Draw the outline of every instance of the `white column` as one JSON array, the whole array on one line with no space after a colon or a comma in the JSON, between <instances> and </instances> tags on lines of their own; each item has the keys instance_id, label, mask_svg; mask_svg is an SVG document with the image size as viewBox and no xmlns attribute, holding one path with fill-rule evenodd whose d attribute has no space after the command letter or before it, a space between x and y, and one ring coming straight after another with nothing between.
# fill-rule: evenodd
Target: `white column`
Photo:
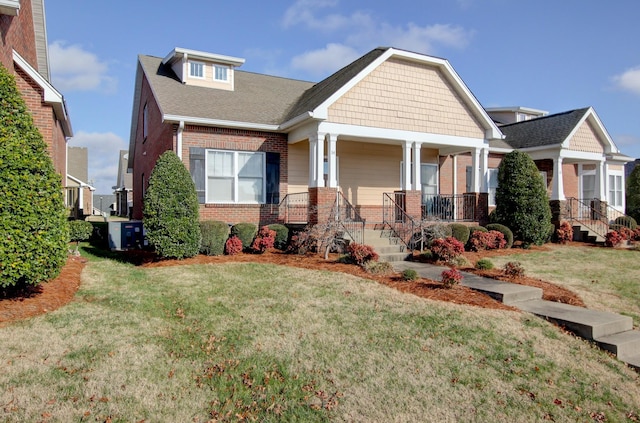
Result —
<instances>
[{"instance_id":1,"label":"white column","mask_svg":"<svg viewBox=\"0 0 640 423\"><path fill-rule=\"evenodd\" d=\"M404 166L402 178L402 190L412 190L411 183L411 149L412 147L411 142L405 141L403 147L403 160Z\"/></svg>"},{"instance_id":2,"label":"white column","mask_svg":"<svg viewBox=\"0 0 640 423\"><path fill-rule=\"evenodd\" d=\"M452 180L453 186L452 185L453 191L454 195L458 194L458 186L457 188L458 182L457 184L458 172L457 163L458 163L456 154L455 154L453 155L452 156L452 165L453 173L452 171L453 182Z\"/></svg>"},{"instance_id":3,"label":"white column","mask_svg":"<svg viewBox=\"0 0 640 423\"><path fill-rule=\"evenodd\" d=\"M324 154L325 134L321 133L317 133L316 154L316 166L315 170L316 182L316 187L325 187L324 176Z\"/></svg>"},{"instance_id":4,"label":"white column","mask_svg":"<svg viewBox=\"0 0 640 423\"><path fill-rule=\"evenodd\" d=\"M328 187L337 188L337 158L336 151L337 135L333 134L328 134L327 144L328 143L327 149L328 163Z\"/></svg>"},{"instance_id":5,"label":"white column","mask_svg":"<svg viewBox=\"0 0 640 423\"><path fill-rule=\"evenodd\" d=\"M488 149L484 148L485 149L481 149L480 156L480 173L481 177L480 186L480 192L484 193L488 192L489 183L488 160Z\"/></svg>"},{"instance_id":6,"label":"white column","mask_svg":"<svg viewBox=\"0 0 640 423\"><path fill-rule=\"evenodd\" d=\"M422 186L421 181L421 144L414 141L413 146L413 185L412 190L421 190Z\"/></svg>"},{"instance_id":7,"label":"white column","mask_svg":"<svg viewBox=\"0 0 640 423\"><path fill-rule=\"evenodd\" d=\"M551 200L557 200L561 201L565 200L564 191L563 186L564 188L563 180L562 165L563 157L558 157L553 159L553 178L552 189Z\"/></svg>"},{"instance_id":8,"label":"white column","mask_svg":"<svg viewBox=\"0 0 640 423\"><path fill-rule=\"evenodd\" d=\"M601 161L596 164L596 180L598 184L597 191L597 198L603 201L607 201L606 179L605 162Z\"/></svg>"},{"instance_id":9,"label":"white column","mask_svg":"<svg viewBox=\"0 0 640 423\"><path fill-rule=\"evenodd\" d=\"M317 185L316 173L315 171L317 167L316 163L317 161L317 146L318 140L312 136L310 136L309 139L309 180L308 184L310 188L318 186Z\"/></svg>"},{"instance_id":10,"label":"white column","mask_svg":"<svg viewBox=\"0 0 640 423\"><path fill-rule=\"evenodd\" d=\"M480 149L472 149L472 159L471 186L472 192L477 193L481 192L480 191Z\"/></svg>"}]
</instances>

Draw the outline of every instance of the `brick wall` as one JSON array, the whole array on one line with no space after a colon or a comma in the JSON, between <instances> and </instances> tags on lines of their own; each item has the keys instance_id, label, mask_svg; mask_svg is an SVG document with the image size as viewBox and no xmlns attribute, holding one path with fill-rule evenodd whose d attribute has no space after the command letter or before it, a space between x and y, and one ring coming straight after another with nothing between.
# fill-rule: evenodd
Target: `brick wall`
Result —
<instances>
[{"instance_id":1,"label":"brick wall","mask_svg":"<svg viewBox=\"0 0 640 423\"><path fill-rule=\"evenodd\" d=\"M13 55L12 50L16 50L20 55L36 69L38 69L32 9L30 0L20 0L20 10L18 16L14 16L0 15L0 32L2 36L0 38L0 61L10 72L13 68Z\"/></svg>"}]
</instances>

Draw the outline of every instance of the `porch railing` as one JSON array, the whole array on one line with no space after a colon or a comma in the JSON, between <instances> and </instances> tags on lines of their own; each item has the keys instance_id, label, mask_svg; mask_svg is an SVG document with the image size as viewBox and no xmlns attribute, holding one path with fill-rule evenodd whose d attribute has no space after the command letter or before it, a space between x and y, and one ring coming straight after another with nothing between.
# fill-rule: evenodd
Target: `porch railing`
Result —
<instances>
[{"instance_id":1,"label":"porch railing","mask_svg":"<svg viewBox=\"0 0 640 423\"><path fill-rule=\"evenodd\" d=\"M579 199L572 197L566 198L565 211L565 217L573 223L576 222L600 236L605 237L609 230L610 221L623 214L598 199ZM609 214L613 215L610 218Z\"/></svg>"},{"instance_id":2,"label":"porch railing","mask_svg":"<svg viewBox=\"0 0 640 423\"><path fill-rule=\"evenodd\" d=\"M420 236L420 224L415 222L405 211L405 197L404 193L383 193L383 224L391 230L393 236L399 239L408 249L412 250L416 248L415 238Z\"/></svg>"},{"instance_id":3,"label":"porch railing","mask_svg":"<svg viewBox=\"0 0 640 423\"><path fill-rule=\"evenodd\" d=\"M364 235L365 221L359 214L353 206L344 195L342 192L337 192L334 214L333 218L335 218L349 235L353 241L360 244L364 244Z\"/></svg>"},{"instance_id":4,"label":"porch railing","mask_svg":"<svg viewBox=\"0 0 640 423\"><path fill-rule=\"evenodd\" d=\"M290 224L300 224L308 222L309 202L309 192L302 192L300 193L291 193L286 195L280 203L279 207L280 209L280 214L283 218L284 222Z\"/></svg>"},{"instance_id":5,"label":"porch railing","mask_svg":"<svg viewBox=\"0 0 640 423\"><path fill-rule=\"evenodd\" d=\"M475 221L475 194L456 194L454 195L429 195L423 196L422 213L422 220L431 221L437 220L440 221Z\"/></svg>"}]
</instances>

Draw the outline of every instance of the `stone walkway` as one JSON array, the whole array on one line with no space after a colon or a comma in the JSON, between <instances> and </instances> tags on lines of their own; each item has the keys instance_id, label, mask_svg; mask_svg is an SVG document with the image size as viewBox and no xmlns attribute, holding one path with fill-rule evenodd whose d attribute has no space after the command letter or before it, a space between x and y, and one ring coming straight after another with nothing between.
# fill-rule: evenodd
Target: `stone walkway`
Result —
<instances>
[{"instance_id":1,"label":"stone walkway","mask_svg":"<svg viewBox=\"0 0 640 423\"><path fill-rule=\"evenodd\" d=\"M635 368L640 370L640 331L634 331L632 318L613 313L593 310L561 303L542 300L543 289L499 281L475 275L467 272L462 272L463 276L462 285L484 293L507 305L512 306L554 322L559 325L564 327L582 338L596 342L602 349L612 352L620 360ZM392 262L395 271L401 272L406 269L413 269L423 278L439 281L444 267L425 263L406 261Z\"/></svg>"}]
</instances>

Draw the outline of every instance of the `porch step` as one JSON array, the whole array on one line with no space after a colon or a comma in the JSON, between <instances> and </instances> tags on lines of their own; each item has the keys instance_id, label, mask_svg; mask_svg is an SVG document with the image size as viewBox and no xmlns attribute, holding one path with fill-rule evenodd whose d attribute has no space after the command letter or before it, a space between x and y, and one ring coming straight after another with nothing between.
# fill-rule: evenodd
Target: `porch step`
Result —
<instances>
[{"instance_id":1,"label":"porch step","mask_svg":"<svg viewBox=\"0 0 640 423\"><path fill-rule=\"evenodd\" d=\"M574 235L573 236L573 241L579 242L592 243L592 244L599 243L604 243L605 241L604 237L590 230L584 226L579 224L575 224L572 226Z\"/></svg>"},{"instance_id":2,"label":"porch step","mask_svg":"<svg viewBox=\"0 0 640 423\"><path fill-rule=\"evenodd\" d=\"M633 322L631 317L618 315L614 313L591 310L566 304L540 300L533 300L519 303L517 307L523 310L546 318L560 325L565 327L583 338L590 340L596 340L612 335L633 330Z\"/></svg>"},{"instance_id":3,"label":"porch step","mask_svg":"<svg viewBox=\"0 0 640 423\"><path fill-rule=\"evenodd\" d=\"M405 248L404 244L400 240L395 237L390 236L390 231L387 231L379 229L365 229L364 236L364 243L371 246L379 256L379 261L392 262L405 261L409 255Z\"/></svg>"},{"instance_id":4,"label":"porch step","mask_svg":"<svg viewBox=\"0 0 640 423\"><path fill-rule=\"evenodd\" d=\"M630 358L637 356L640 358L640 332L636 331L629 331L597 338L595 341L602 349L609 351L616 355L620 360L625 361Z\"/></svg>"},{"instance_id":5,"label":"porch step","mask_svg":"<svg viewBox=\"0 0 640 423\"><path fill-rule=\"evenodd\" d=\"M392 263L393 262L399 262L406 261L409 256L409 254L405 252L401 252L403 253L392 253L380 254L379 252L379 261Z\"/></svg>"}]
</instances>

